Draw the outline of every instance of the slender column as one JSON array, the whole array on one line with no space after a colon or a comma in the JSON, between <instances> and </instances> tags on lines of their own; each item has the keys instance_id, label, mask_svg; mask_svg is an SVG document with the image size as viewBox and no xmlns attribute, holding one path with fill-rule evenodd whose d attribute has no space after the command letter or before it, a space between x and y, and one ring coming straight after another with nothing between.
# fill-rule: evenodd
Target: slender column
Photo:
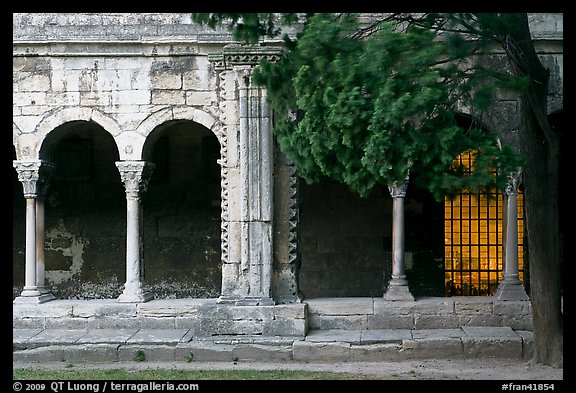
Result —
<instances>
[{"instance_id":1,"label":"slender column","mask_svg":"<svg viewBox=\"0 0 576 393\"><path fill-rule=\"evenodd\" d=\"M36 279L38 291L43 295L52 300L56 298L45 286L45 204L46 186L45 188L38 196L36 200Z\"/></svg>"},{"instance_id":2,"label":"slender column","mask_svg":"<svg viewBox=\"0 0 576 393\"><path fill-rule=\"evenodd\" d=\"M118 298L118 302L128 302L132 303L149 301L154 297L151 293L143 291L141 280L142 263L141 244L141 216L140 195L146 190L149 177L154 167L153 164L142 161L118 161L116 164L126 189L127 209L126 277L125 288L123 292Z\"/></svg>"},{"instance_id":3,"label":"slender column","mask_svg":"<svg viewBox=\"0 0 576 393\"><path fill-rule=\"evenodd\" d=\"M38 203L39 197L42 201L46 191L50 172L54 169L51 163L40 160L32 161L14 161L13 164L18 173L18 179L23 183L24 196L26 199L26 222L25 283L22 293L13 301L16 303L42 303L55 299L54 295L44 288L44 217L43 202ZM38 254L40 255L41 263L37 263ZM37 220L38 213L40 213L39 219ZM40 211L38 211L38 205L40 205Z\"/></svg>"},{"instance_id":4,"label":"slender column","mask_svg":"<svg viewBox=\"0 0 576 393\"><path fill-rule=\"evenodd\" d=\"M392 265L392 275L388 284L388 288L383 297L387 300L415 300L410 292L406 278L405 271L404 248L404 198L406 194L406 190L409 182L407 181L400 183L395 183L389 186L389 190L393 199L393 239L392 252L393 256Z\"/></svg>"},{"instance_id":5,"label":"slender column","mask_svg":"<svg viewBox=\"0 0 576 393\"><path fill-rule=\"evenodd\" d=\"M529 300L518 274L518 216L517 204L518 188L521 178L521 170L511 174L507 185L504 191L505 210L504 229L504 262L503 277L499 284L496 292L494 296L498 300Z\"/></svg>"}]
</instances>

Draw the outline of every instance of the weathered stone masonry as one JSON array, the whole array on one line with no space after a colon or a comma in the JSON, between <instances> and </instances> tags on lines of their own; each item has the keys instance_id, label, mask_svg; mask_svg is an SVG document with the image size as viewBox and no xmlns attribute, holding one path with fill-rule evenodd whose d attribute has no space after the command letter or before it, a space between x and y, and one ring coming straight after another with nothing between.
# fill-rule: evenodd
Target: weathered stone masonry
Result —
<instances>
[{"instance_id":1,"label":"weathered stone masonry","mask_svg":"<svg viewBox=\"0 0 576 393\"><path fill-rule=\"evenodd\" d=\"M328 318L318 315L306 320L307 296L382 296L390 279L385 301L413 301L414 296L442 296L442 273L434 263L434 236L422 236L422 228L436 222L437 206L399 186L379 191L375 199L357 203L348 193L327 182L317 186L300 185L296 169L277 148L270 132L273 118L264 90L251 82L252 69L261 59L276 60L280 55L281 41L266 41L256 47L234 44L227 32L217 32L192 24L190 14L14 14L13 58L14 234L13 268L15 308L55 299L116 299L122 303L145 303L152 299L207 298L200 308L182 313L204 334L304 334L310 323L318 328L349 323L350 311ZM562 58L555 41L562 30L561 16L532 15L536 36L553 43L542 48L543 59L552 69L550 113L561 109ZM503 142L515 144L516 102L501 96L500 104L482 122L501 132ZM517 274L514 248L506 249L506 273L496 300L528 299ZM464 323L501 324L510 322L505 313L497 317L477 318ZM375 307L369 329L383 324L381 311L389 308ZM514 205L517 180L506 194L509 207ZM514 219L509 219L507 238L514 235ZM335 225L334 217L349 217L348 223ZM520 305L520 313L529 317L529 307ZM433 275L439 284L425 283Z\"/></svg>"}]
</instances>

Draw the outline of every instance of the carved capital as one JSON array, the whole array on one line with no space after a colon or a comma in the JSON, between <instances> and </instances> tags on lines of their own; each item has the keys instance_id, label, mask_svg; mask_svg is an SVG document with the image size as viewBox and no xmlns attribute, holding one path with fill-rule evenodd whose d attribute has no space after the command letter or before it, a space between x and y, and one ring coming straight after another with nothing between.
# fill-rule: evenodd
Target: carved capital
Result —
<instances>
[{"instance_id":1,"label":"carved capital","mask_svg":"<svg viewBox=\"0 0 576 393\"><path fill-rule=\"evenodd\" d=\"M17 172L19 181L23 183L24 197L27 198L42 198L45 196L49 183L49 179L55 168L55 165L47 161L41 160L13 160L13 166Z\"/></svg>"},{"instance_id":2,"label":"carved capital","mask_svg":"<svg viewBox=\"0 0 576 393\"><path fill-rule=\"evenodd\" d=\"M521 182L522 177L522 173L521 169L511 172L508 176L508 181L506 186L503 192L507 195L517 195L518 193L518 189Z\"/></svg>"},{"instance_id":3,"label":"carved capital","mask_svg":"<svg viewBox=\"0 0 576 393\"><path fill-rule=\"evenodd\" d=\"M388 185L388 188L392 198L403 198L405 197L409 181L408 177L403 181L396 181Z\"/></svg>"},{"instance_id":4,"label":"carved capital","mask_svg":"<svg viewBox=\"0 0 576 393\"><path fill-rule=\"evenodd\" d=\"M146 191L149 179L152 172L155 167L155 165L151 163L143 161L117 161L116 165L120 173L121 179L125 186L126 192L126 198L139 200L141 193Z\"/></svg>"}]
</instances>

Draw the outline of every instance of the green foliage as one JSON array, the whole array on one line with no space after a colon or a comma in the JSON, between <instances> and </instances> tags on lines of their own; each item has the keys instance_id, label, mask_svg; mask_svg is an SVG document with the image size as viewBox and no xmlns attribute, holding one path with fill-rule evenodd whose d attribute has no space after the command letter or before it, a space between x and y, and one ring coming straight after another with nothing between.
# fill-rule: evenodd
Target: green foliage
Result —
<instances>
[{"instance_id":1,"label":"green foliage","mask_svg":"<svg viewBox=\"0 0 576 393\"><path fill-rule=\"evenodd\" d=\"M151 380L158 381L181 380L191 381L204 380L334 380L371 379L367 376L341 372L312 371L298 370L264 370L242 369L225 370L203 369L177 369L149 368L137 370L124 369L120 367L112 369L95 367L88 369L69 370L71 369L47 370L38 367L25 369L13 369L13 380L82 380L86 381L107 380Z\"/></svg>"},{"instance_id":2,"label":"green foliage","mask_svg":"<svg viewBox=\"0 0 576 393\"><path fill-rule=\"evenodd\" d=\"M499 187L493 175L494 167L504 172L519 164L518 156L509 148L499 146L496 134L475 129L464 129L455 119L457 105L468 107L473 111L483 111L492 104L497 88L521 90L527 81L509 77L479 64L472 66L469 59L488 39L468 40L454 28L440 35L438 26L454 26L465 23L478 30L487 25L496 28L502 28L502 21L469 14L430 14L400 30L395 22L382 20L370 34L358 39L359 24L356 14L322 14L307 14L303 27L294 41L286 40L286 50L279 62L260 64L254 72L254 82L267 88L270 101L277 114L273 130L280 147L297 166L299 175L309 182L315 182L325 175L347 185L354 191L366 196L375 185L388 185L410 176L412 183L429 190L439 200L464 188ZM466 173L453 166L452 162L459 153L471 149L478 152L473 174ZM258 16L259 21L243 18L256 35L278 34L279 30L271 27L271 13ZM238 17L232 16L231 28L238 25Z\"/></svg>"},{"instance_id":3,"label":"green foliage","mask_svg":"<svg viewBox=\"0 0 576 393\"><path fill-rule=\"evenodd\" d=\"M280 25L290 25L298 21L298 15L294 13L277 14L271 13L192 13L193 21L201 24L205 24L212 28L215 28L224 25L233 33L234 39L252 44L258 42L262 36L273 37L281 33Z\"/></svg>"},{"instance_id":4,"label":"green foliage","mask_svg":"<svg viewBox=\"0 0 576 393\"><path fill-rule=\"evenodd\" d=\"M145 361L145 354L143 350L138 350L134 352L133 356L133 360L138 362L142 362Z\"/></svg>"}]
</instances>

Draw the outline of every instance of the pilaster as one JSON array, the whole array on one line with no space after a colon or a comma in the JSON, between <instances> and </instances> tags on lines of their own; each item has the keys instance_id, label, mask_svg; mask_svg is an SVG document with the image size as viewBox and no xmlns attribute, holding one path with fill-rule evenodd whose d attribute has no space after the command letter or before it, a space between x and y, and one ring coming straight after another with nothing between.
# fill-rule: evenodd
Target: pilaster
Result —
<instances>
[{"instance_id":1,"label":"pilaster","mask_svg":"<svg viewBox=\"0 0 576 393\"><path fill-rule=\"evenodd\" d=\"M254 67L262 59L274 60L279 58L281 49L256 46L229 45L225 47L221 55L211 55L210 59L218 70L233 70L237 88L237 102L239 113L238 133L239 159L238 165L239 183L238 194L228 196L238 200L240 213L237 217L238 221L230 224L239 229L239 241L228 243L229 253L240 257L238 267L223 269L223 281L222 292L219 302L224 303L234 303L240 305L271 305L275 303L271 293L273 257L273 183L274 158L273 139L271 131L271 112L267 101L266 90L252 83L252 74ZM240 250L235 250L231 248L239 246Z\"/></svg>"}]
</instances>

